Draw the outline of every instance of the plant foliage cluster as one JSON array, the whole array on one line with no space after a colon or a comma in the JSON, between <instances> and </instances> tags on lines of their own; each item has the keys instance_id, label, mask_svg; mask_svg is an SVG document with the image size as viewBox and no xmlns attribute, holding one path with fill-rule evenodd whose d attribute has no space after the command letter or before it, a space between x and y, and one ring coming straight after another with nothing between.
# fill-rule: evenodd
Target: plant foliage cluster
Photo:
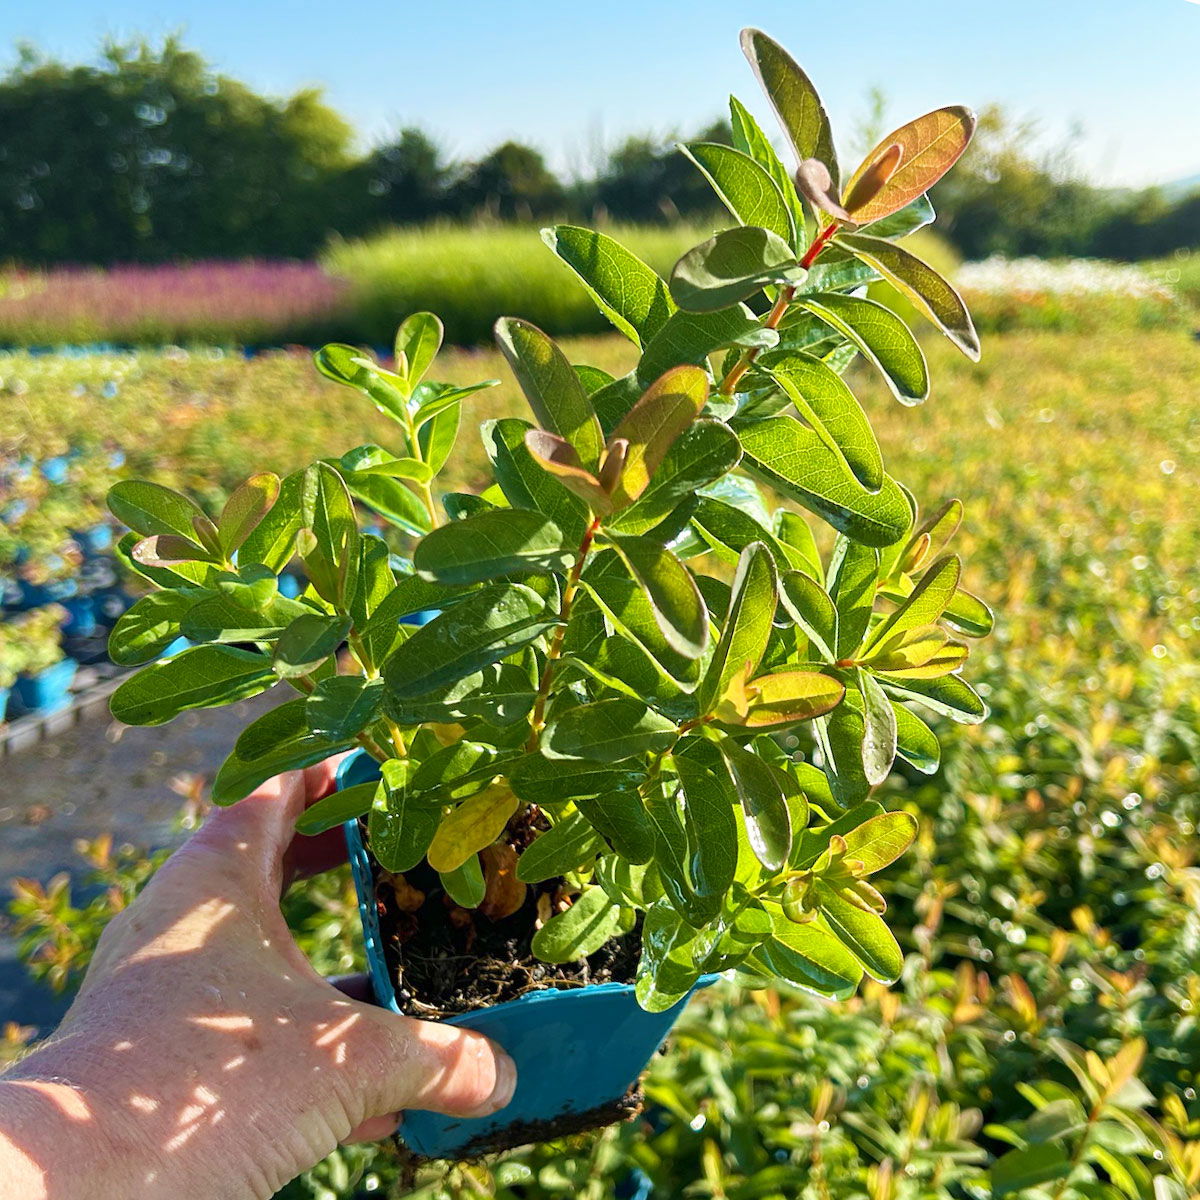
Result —
<instances>
[{"instance_id":1,"label":"plant foliage cluster","mask_svg":"<svg viewBox=\"0 0 1200 1200\"><path fill-rule=\"evenodd\" d=\"M962 518L957 500L919 520L915 502L885 470L876 436L841 373L861 353L903 404L919 404L930 391L926 358L904 322L860 291L886 277L973 359L979 342L954 288L895 240L931 219L926 193L966 149L974 120L963 108L942 108L895 130L841 186L828 121L809 79L775 41L751 29L742 44L797 153L796 183L741 102L731 103L736 148L698 143L687 151L738 223L684 254L667 284L613 239L578 227L556 226L545 238L641 356L624 377L572 365L552 339L524 320L501 319L496 338L537 420L488 421L481 430L495 481L480 493L434 494L438 474L452 452L469 389L428 380L443 334L436 317L417 313L400 326L391 370L350 346L328 345L315 358L321 373L366 395L400 430L396 451L370 443L286 477L258 473L234 491L215 521L182 494L144 480L116 484L108 503L132 532L122 544L129 563L161 587L124 615L109 641L116 662L147 664L181 634L200 644L137 673L112 694L112 714L129 724L159 725L190 709L234 702L286 680L299 694L246 728L212 785L217 803L234 803L270 776L360 745L379 761L382 781L341 791L305 814L306 832L365 816L374 857L393 874L427 862L457 905L496 919L520 908L528 885L562 879L532 945L545 962L577 961L640 923L639 1002L655 1011L677 1003L703 974L735 968L842 997L863 977L895 981L902 958L872 879L912 843L916 822L871 798L900 758L927 773L938 767L938 740L919 712L978 723L987 708L960 674L967 643L991 629L988 607L960 586L961 562L947 547ZM416 539L410 571L399 571L385 541L357 527L356 498ZM797 503L838 534L823 558L807 519L785 507L768 511L760 484ZM298 600L279 595L277 574L297 553L311 583ZM415 631L399 622L420 609L438 614ZM348 644L355 670L338 674L334 656ZM514 847L517 824L539 835Z\"/></svg>"}]
</instances>

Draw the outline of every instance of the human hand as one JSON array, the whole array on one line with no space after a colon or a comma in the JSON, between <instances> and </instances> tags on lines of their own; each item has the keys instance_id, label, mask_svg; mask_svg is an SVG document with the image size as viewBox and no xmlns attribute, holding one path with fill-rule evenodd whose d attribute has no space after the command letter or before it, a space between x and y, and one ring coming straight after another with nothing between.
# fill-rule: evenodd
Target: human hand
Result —
<instances>
[{"instance_id":1,"label":"human hand","mask_svg":"<svg viewBox=\"0 0 1200 1200\"><path fill-rule=\"evenodd\" d=\"M384 1137L396 1128L402 1109L417 1108L468 1117L490 1114L509 1102L515 1085L515 1068L509 1056L479 1034L400 1016L350 998L319 976L296 945L280 912L279 898L292 878L323 865L320 839L293 838L294 821L306 805L331 792L335 762L276 777L238 805L217 811L162 867L136 901L106 928L78 996L54 1037L0 1078L0 1200L89 1196L221 1200L268 1196L344 1142Z\"/></svg>"}]
</instances>

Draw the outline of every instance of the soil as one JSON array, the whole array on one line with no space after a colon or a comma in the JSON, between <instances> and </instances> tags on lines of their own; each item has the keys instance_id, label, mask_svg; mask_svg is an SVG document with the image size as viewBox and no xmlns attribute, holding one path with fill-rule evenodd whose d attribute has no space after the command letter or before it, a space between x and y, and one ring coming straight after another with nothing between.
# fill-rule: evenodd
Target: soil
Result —
<instances>
[{"instance_id":1,"label":"soil","mask_svg":"<svg viewBox=\"0 0 1200 1200\"><path fill-rule=\"evenodd\" d=\"M559 878L528 886L525 902L512 914L497 920L458 907L443 891L437 873L424 864L406 873L398 891L392 877L380 872L376 892L384 952L396 984L397 1001L404 1013L429 1019L475 1010L518 998L528 991L551 987L568 988L608 982L630 983L634 979L641 948L640 927L606 944L588 959L566 964L547 964L534 957L531 947L541 898L544 913L563 885ZM404 911L415 899L412 888L425 896L415 912Z\"/></svg>"}]
</instances>

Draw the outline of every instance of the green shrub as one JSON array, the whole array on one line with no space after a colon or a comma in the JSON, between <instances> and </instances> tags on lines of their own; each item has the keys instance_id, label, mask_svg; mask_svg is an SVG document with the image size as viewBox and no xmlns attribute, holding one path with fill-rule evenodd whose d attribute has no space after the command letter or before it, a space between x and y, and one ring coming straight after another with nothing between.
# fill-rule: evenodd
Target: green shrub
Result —
<instances>
[{"instance_id":1,"label":"green shrub","mask_svg":"<svg viewBox=\"0 0 1200 1200\"><path fill-rule=\"evenodd\" d=\"M440 225L397 230L357 241L336 243L325 254L326 269L349 282L348 302L356 340L381 347L389 343L400 318L413 311L435 311L443 321L450 344L473 345L490 341L493 322L503 314L523 317L558 337L606 331L609 327L567 268L537 245L532 228L513 225ZM608 231L661 274L665 272L702 231L687 227L618 227Z\"/></svg>"}]
</instances>

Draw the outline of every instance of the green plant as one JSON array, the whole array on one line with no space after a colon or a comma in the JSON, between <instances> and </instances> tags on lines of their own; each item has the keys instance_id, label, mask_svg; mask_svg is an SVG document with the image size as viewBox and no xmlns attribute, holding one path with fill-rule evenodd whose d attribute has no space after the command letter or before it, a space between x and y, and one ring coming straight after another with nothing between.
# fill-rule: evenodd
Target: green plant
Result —
<instances>
[{"instance_id":1,"label":"green plant","mask_svg":"<svg viewBox=\"0 0 1200 1200\"><path fill-rule=\"evenodd\" d=\"M501 318L496 338L539 423L504 418L481 427L495 482L480 493L434 494L471 389L425 380L443 339L439 320L421 312L402 323L390 371L351 346L329 345L315 356L321 373L364 394L399 427L399 454L368 444L285 477L257 474L231 496L216 521L182 495L152 482L122 481L110 492L111 511L134 531L123 543L130 562L162 589L139 601L112 631L113 659L144 664L181 633L203 644L145 668L112 695L113 715L132 724L162 724L187 709L230 703L285 681L300 694L246 729L212 785L218 803L235 803L267 777L360 745L378 760L383 780L339 792L304 815L306 832L366 816L375 858L395 875L427 863L450 899L482 921L516 912L534 885L542 900L532 952L550 964L580 960L641 922L637 997L655 1011L677 1003L702 973L736 968L840 997L864 975L892 982L903 961L870 876L895 860L914 839L915 820L872 799L898 756L923 773L938 767L938 739L912 706L970 723L983 719L986 706L959 674L970 637L991 629L987 606L960 587L960 560L944 551L962 516L957 500L918 522L915 502L885 471L876 437L841 373L860 352L905 405L929 394L927 363L912 333L890 310L855 293L879 277L893 284L973 359L979 342L955 290L896 240L933 218L925 193L966 147L974 121L963 108L934 111L890 134L840 189L828 121L807 77L771 38L748 30L742 41L800 159L796 186L747 110L732 100L736 149L705 143L686 148L738 222L681 257L668 285L606 234L560 225L544 236L641 356L625 377L571 365L555 343L525 320ZM416 539L411 571L355 522L355 499ZM838 535L823 557L807 519L784 507L769 513L759 483L804 507ZM276 574L296 552L312 581L298 601L279 596ZM398 621L421 608L441 614L416 632ZM334 668L341 644L350 648L350 674Z\"/></svg>"},{"instance_id":2,"label":"green plant","mask_svg":"<svg viewBox=\"0 0 1200 1200\"><path fill-rule=\"evenodd\" d=\"M57 604L47 604L27 612L11 622L12 635L15 643L15 661L19 666L19 673L28 676L36 676L64 659L61 626L67 615L62 606Z\"/></svg>"}]
</instances>

